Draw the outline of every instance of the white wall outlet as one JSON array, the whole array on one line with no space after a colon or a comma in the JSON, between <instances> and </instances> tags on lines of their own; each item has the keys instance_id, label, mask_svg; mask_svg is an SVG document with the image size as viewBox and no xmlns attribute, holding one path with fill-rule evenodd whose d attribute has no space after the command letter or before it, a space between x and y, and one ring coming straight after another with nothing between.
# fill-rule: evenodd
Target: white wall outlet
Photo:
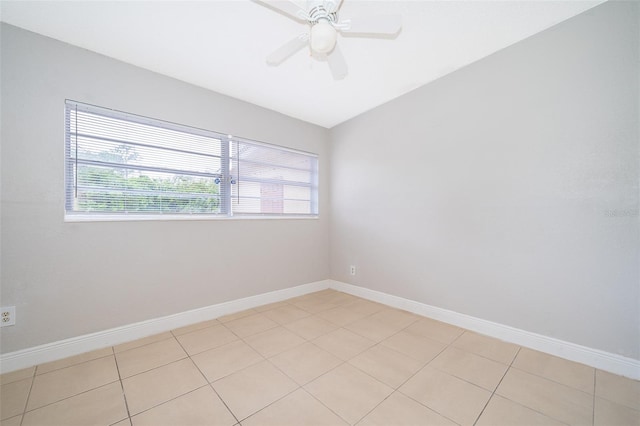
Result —
<instances>
[{"instance_id":1,"label":"white wall outlet","mask_svg":"<svg viewBox=\"0 0 640 426\"><path fill-rule=\"evenodd\" d=\"M355 265L351 265L350 268L350 275L355 276L356 274L356 267Z\"/></svg>"},{"instance_id":2,"label":"white wall outlet","mask_svg":"<svg viewBox=\"0 0 640 426\"><path fill-rule=\"evenodd\" d=\"M7 307L2 307L0 311L1 312L0 327L15 325L15 319L16 315L15 310L15 306L11 306Z\"/></svg>"}]
</instances>

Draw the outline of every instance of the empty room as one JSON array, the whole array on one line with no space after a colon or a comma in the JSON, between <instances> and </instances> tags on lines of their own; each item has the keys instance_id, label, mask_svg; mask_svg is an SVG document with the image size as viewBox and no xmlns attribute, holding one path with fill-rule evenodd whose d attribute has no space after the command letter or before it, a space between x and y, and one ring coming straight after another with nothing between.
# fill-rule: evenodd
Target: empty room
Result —
<instances>
[{"instance_id":1,"label":"empty room","mask_svg":"<svg viewBox=\"0 0 640 426\"><path fill-rule=\"evenodd\" d=\"M181 425L186 426L419 425L640 425L640 2L619 0L397 1L386 0L0 1L0 425Z\"/></svg>"}]
</instances>

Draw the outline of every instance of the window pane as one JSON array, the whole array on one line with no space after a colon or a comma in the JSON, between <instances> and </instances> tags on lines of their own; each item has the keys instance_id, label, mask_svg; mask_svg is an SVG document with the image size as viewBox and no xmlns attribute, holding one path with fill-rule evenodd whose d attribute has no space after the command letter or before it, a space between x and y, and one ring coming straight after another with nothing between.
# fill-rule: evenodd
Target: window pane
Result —
<instances>
[{"instance_id":1,"label":"window pane","mask_svg":"<svg viewBox=\"0 0 640 426\"><path fill-rule=\"evenodd\" d=\"M274 215L317 215L317 157L313 154L225 135L213 132L83 104L67 100L65 122L66 212L70 213L120 215L204 214L229 215L237 214Z\"/></svg>"},{"instance_id":2,"label":"window pane","mask_svg":"<svg viewBox=\"0 0 640 426\"><path fill-rule=\"evenodd\" d=\"M214 178L200 178L159 172L147 173L115 168L79 164L78 170L77 196L75 200L74 211L116 213L162 213L167 214L220 213L221 203L219 192L219 187Z\"/></svg>"},{"instance_id":3,"label":"window pane","mask_svg":"<svg viewBox=\"0 0 640 426\"><path fill-rule=\"evenodd\" d=\"M244 142L232 143L231 154L238 161L233 163L232 173L238 177L237 184L232 185L232 203L234 213L240 214L291 215L302 214L306 215L317 214L317 205L314 201L317 196L317 159L312 155L274 147Z\"/></svg>"},{"instance_id":4,"label":"window pane","mask_svg":"<svg viewBox=\"0 0 640 426\"><path fill-rule=\"evenodd\" d=\"M222 186L223 162L223 142L217 135L203 135L201 130L193 129L193 135L188 128L173 129L164 127L172 124L84 105L68 102L66 131L67 149L67 212L97 213L194 214L223 214Z\"/></svg>"}]
</instances>

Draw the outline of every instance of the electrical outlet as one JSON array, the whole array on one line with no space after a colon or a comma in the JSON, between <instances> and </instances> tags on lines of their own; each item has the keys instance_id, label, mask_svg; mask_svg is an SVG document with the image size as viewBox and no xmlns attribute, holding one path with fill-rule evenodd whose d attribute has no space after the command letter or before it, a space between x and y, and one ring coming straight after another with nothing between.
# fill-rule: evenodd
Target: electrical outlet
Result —
<instances>
[{"instance_id":1,"label":"electrical outlet","mask_svg":"<svg viewBox=\"0 0 640 426\"><path fill-rule=\"evenodd\" d=\"M350 275L355 276L356 274L356 267L355 265L351 265L350 268Z\"/></svg>"},{"instance_id":2,"label":"electrical outlet","mask_svg":"<svg viewBox=\"0 0 640 426\"><path fill-rule=\"evenodd\" d=\"M15 306L12 306L8 307L2 307L0 313L1 311L0 327L15 325L15 319L16 315L15 310Z\"/></svg>"}]
</instances>

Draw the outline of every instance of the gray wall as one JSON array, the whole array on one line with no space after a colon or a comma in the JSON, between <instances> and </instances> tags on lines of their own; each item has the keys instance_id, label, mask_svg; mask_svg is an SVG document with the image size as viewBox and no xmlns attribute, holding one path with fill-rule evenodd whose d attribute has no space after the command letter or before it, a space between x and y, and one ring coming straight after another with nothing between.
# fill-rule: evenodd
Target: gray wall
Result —
<instances>
[{"instance_id":1,"label":"gray wall","mask_svg":"<svg viewBox=\"0 0 640 426\"><path fill-rule=\"evenodd\" d=\"M328 278L328 130L282 115L13 27L2 23L1 44L2 154L1 293L2 305L17 305L17 326L2 329L1 347L3 353L174 313ZM64 102L66 98L318 153L320 165L320 220L249 220L64 223L64 212Z\"/></svg>"},{"instance_id":2,"label":"gray wall","mask_svg":"<svg viewBox=\"0 0 640 426\"><path fill-rule=\"evenodd\" d=\"M331 258L332 278L454 311L633 358L640 359L639 203L639 5L634 2L610 2L591 10L336 127L331 130ZM348 267L353 263L359 272L351 278Z\"/></svg>"},{"instance_id":3,"label":"gray wall","mask_svg":"<svg viewBox=\"0 0 640 426\"><path fill-rule=\"evenodd\" d=\"M634 358L640 358L639 202L638 4L609 2L328 131L272 112L3 24L1 78L1 299L3 305L17 305L18 325L2 329L2 353L204 306L327 278L333 278L485 319ZM316 152L321 156L320 220L265 220L63 223L63 111L66 98ZM351 263L359 268L355 278L347 273Z\"/></svg>"}]
</instances>

